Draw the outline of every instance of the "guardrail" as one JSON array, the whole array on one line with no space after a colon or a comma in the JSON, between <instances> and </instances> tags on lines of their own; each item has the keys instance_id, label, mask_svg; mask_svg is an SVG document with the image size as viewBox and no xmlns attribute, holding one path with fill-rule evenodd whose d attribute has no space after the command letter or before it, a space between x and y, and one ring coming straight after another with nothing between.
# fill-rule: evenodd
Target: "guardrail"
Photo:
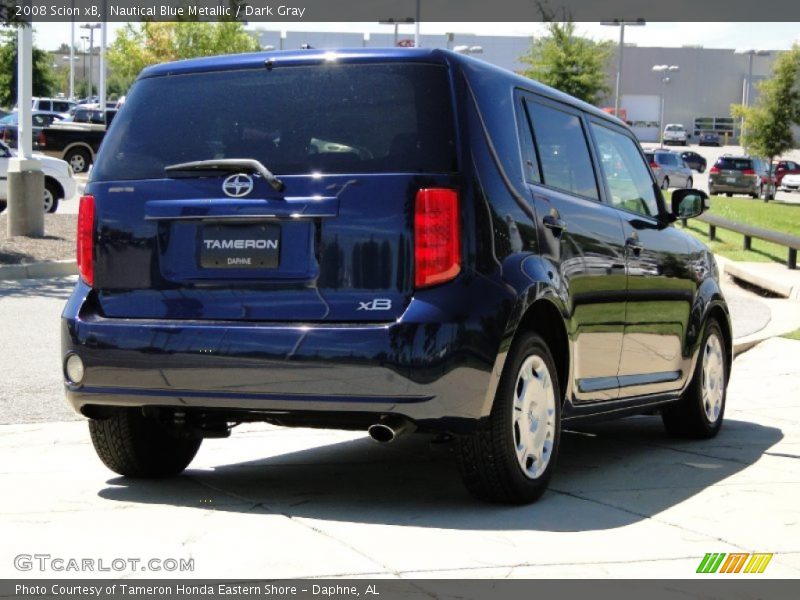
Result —
<instances>
[{"instance_id":1,"label":"guardrail","mask_svg":"<svg viewBox=\"0 0 800 600\"><path fill-rule=\"evenodd\" d=\"M716 229L720 228L738 233L744 236L743 249L750 250L753 237L759 239L783 246L789 249L786 264L789 269L797 269L797 253L800 248L800 237L786 233L778 232L732 221L710 214L703 214L695 219L704 222L709 225L708 236L710 241L716 240ZM687 226L686 220L682 220L683 226Z\"/></svg>"}]
</instances>

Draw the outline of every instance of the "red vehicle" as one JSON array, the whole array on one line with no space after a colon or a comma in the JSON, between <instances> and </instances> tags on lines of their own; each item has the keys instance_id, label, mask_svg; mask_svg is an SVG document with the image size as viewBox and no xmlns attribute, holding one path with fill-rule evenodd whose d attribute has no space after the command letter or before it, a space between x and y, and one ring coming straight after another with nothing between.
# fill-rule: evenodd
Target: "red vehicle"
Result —
<instances>
[{"instance_id":1,"label":"red vehicle","mask_svg":"<svg viewBox=\"0 0 800 600\"><path fill-rule=\"evenodd\" d=\"M775 175L776 186L780 186L784 175L791 174L800 174L800 164L796 162L787 160L781 160L773 164L773 171Z\"/></svg>"}]
</instances>

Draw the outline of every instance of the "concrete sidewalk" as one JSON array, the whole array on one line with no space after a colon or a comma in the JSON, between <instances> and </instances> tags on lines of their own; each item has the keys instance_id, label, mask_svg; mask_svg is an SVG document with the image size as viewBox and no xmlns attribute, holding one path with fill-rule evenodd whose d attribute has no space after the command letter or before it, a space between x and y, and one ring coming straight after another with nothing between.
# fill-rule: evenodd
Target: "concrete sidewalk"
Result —
<instances>
[{"instance_id":1,"label":"concrete sidewalk","mask_svg":"<svg viewBox=\"0 0 800 600\"><path fill-rule=\"evenodd\" d=\"M0 520L4 541L0 555L0 577L30 576L77 577L80 573L15 572L12 558L19 553L46 553L58 558L193 558L197 576L226 578L347 577L691 577L706 552L761 552L776 553L762 577L800 577L800 396L800 342L773 338L736 359L729 394L725 428L716 439L702 442L676 441L666 436L657 417L639 417L565 432L561 461L551 489L538 504L527 507L497 507L474 502L461 487L449 445L433 445L428 437L410 436L388 446L375 445L361 433L251 426L237 430L230 440L207 440L190 469L180 478L161 482L124 480L105 470L93 454L84 422L0 426L0 490ZM181 574L127 571L100 576L154 577Z\"/></svg>"}]
</instances>

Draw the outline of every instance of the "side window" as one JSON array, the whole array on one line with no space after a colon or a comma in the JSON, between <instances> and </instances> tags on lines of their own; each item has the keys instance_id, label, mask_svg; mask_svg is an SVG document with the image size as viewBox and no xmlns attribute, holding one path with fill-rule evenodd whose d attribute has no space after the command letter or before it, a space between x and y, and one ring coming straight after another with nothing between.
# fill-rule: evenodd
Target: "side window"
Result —
<instances>
[{"instance_id":1,"label":"side window","mask_svg":"<svg viewBox=\"0 0 800 600\"><path fill-rule=\"evenodd\" d=\"M585 134L579 117L535 102L526 102L533 130L536 147L541 164L542 184L595 200L600 199Z\"/></svg>"},{"instance_id":2,"label":"side window","mask_svg":"<svg viewBox=\"0 0 800 600\"><path fill-rule=\"evenodd\" d=\"M610 193L611 203L614 207L649 216L657 216L659 212L657 196L651 175L647 165L643 160L634 141L627 136L597 124L593 123L592 128L596 139L604 176Z\"/></svg>"},{"instance_id":3,"label":"side window","mask_svg":"<svg viewBox=\"0 0 800 600\"><path fill-rule=\"evenodd\" d=\"M523 164L524 176L529 183L542 183L540 168L532 137L527 107L526 102L522 101L519 106L520 110L518 117L518 128L521 147L521 153Z\"/></svg>"},{"instance_id":4,"label":"side window","mask_svg":"<svg viewBox=\"0 0 800 600\"><path fill-rule=\"evenodd\" d=\"M46 111L50 111L51 109L51 102L49 101L40 100L39 103L39 110Z\"/></svg>"}]
</instances>

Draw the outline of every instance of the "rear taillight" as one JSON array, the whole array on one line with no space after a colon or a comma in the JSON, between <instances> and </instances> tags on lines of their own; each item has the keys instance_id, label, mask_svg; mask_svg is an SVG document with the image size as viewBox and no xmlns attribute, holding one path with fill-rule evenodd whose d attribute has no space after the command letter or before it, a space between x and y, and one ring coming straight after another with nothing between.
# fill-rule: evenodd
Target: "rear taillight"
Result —
<instances>
[{"instance_id":1,"label":"rear taillight","mask_svg":"<svg viewBox=\"0 0 800 600\"><path fill-rule=\"evenodd\" d=\"M720 170L718 167L714 166L709 170L709 174L717 174L721 171Z\"/></svg>"},{"instance_id":2,"label":"rear taillight","mask_svg":"<svg viewBox=\"0 0 800 600\"><path fill-rule=\"evenodd\" d=\"M95 201L93 195L84 195L80 199L78 218L77 239L77 264L80 277L89 285L93 287L94 281L94 255L93 257L94 243Z\"/></svg>"},{"instance_id":3,"label":"rear taillight","mask_svg":"<svg viewBox=\"0 0 800 600\"><path fill-rule=\"evenodd\" d=\"M416 196L415 206L414 227L415 287L420 288L431 286L451 280L460 272L461 254L459 203L457 192L450 189L434 188L419 190Z\"/></svg>"},{"instance_id":4,"label":"rear taillight","mask_svg":"<svg viewBox=\"0 0 800 600\"><path fill-rule=\"evenodd\" d=\"M752 169L744 169L742 172L743 175L756 175L755 171Z\"/></svg>"},{"instance_id":5,"label":"rear taillight","mask_svg":"<svg viewBox=\"0 0 800 600\"><path fill-rule=\"evenodd\" d=\"M651 161L650 164L651 169L656 170L660 169L660 168L659 164L654 161Z\"/></svg>"},{"instance_id":6,"label":"rear taillight","mask_svg":"<svg viewBox=\"0 0 800 600\"><path fill-rule=\"evenodd\" d=\"M44 131L40 131L36 139L38 145L42 148L46 146L46 137Z\"/></svg>"}]
</instances>

